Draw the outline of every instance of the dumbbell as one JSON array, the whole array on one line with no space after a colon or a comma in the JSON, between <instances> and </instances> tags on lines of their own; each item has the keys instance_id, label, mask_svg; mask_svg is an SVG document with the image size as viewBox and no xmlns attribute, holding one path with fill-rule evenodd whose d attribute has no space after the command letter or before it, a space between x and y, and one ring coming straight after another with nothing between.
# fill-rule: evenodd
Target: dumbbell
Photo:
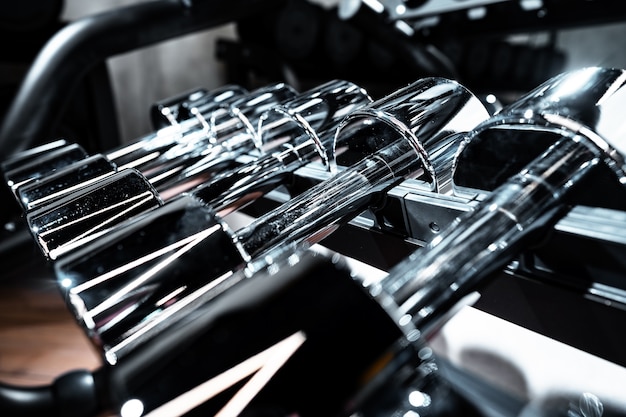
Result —
<instances>
[{"instance_id":1,"label":"dumbbell","mask_svg":"<svg viewBox=\"0 0 626 417\"><path fill-rule=\"evenodd\" d=\"M97 238L101 233L142 212L154 209L173 198L201 183L213 174L209 167L218 172L220 167L233 165L236 156L247 152L252 148L263 153L262 145L288 142L303 135L315 135L314 131L334 127L345 114L372 101L365 91L352 83L340 80L334 80L301 94L279 106L274 106L274 113L283 115L290 114L288 118L267 117L259 120L262 135L255 139L249 134L237 134L234 142L242 146L234 146L232 151L228 152L222 143L216 144L199 159L203 162L197 166L193 164L179 176L179 182L169 183L169 188L157 189L152 182L153 177L146 178L144 174L133 169L125 169L108 176L44 207L27 213L26 221L44 255L50 259L54 259L84 243ZM230 139L222 141L228 143Z\"/></svg>"},{"instance_id":2,"label":"dumbbell","mask_svg":"<svg viewBox=\"0 0 626 417\"><path fill-rule=\"evenodd\" d=\"M201 88L157 102L152 106L150 113L157 130L153 133L132 143L110 151L108 155L97 155L89 156L82 146L62 139L47 143L18 153L3 161L0 167L10 188L15 191L21 187L25 188L17 193L23 197L18 199L24 209L30 210L59 197L55 192L68 192L75 186L86 185L91 178L98 178L114 167L116 162L137 160L136 165L140 165L143 157L149 155L153 156L175 143L184 133L207 127L210 114L220 106L242 97L249 92L241 86L227 85L209 91ZM68 179L54 181L56 171L78 162L84 162L76 170L73 182L68 171ZM29 181L38 183L29 186Z\"/></svg>"},{"instance_id":3,"label":"dumbbell","mask_svg":"<svg viewBox=\"0 0 626 417\"><path fill-rule=\"evenodd\" d=\"M320 113L326 115L326 120L323 124L324 129L312 129L309 123L300 123L302 109L289 109L279 106L269 110L261 117L260 130L262 136L266 129L273 129L276 124L290 124L303 131L301 134L295 135L294 139L280 145L258 158L235 168L218 173L212 178L193 190L194 195L213 208L218 215L224 216L259 198L268 192L286 184L295 170L311 162L318 162L328 175L334 175L337 171L336 150L350 145L340 142L335 144L335 133L339 123L354 110L373 100L363 92L355 103L355 98L348 95L346 97L351 103L347 106L341 103L333 111ZM304 103L308 113L320 105L325 106L324 101ZM357 91L361 88L354 85L350 89Z\"/></svg>"},{"instance_id":4,"label":"dumbbell","mask_svg":"<svg viewBox=\"0 0 626 417\"><path fill-rule=\"evenodd\" d=\"M443 379L427 345L423 340L408 342L386 311L364 291L365 278L340 256L308 250L284 258L279 256L269 269L258 270L250 280L241 269L230 277L239 283L208 303L199 298L187 305L185 317L162 331L157 338L148 341L120 358L110 357L98 374L98 380L111 411L127 416L176 415L348 415L345 410L371 411L354 395L364 384L394 376L408 378L418 373L424 385L411 384L433 402L419 409L426 415L438 415L436 411L443 409L470 416L480 416L468 401L464 401ZM397 397L408 389L406 381L394 395L379 399L387 406L394 405ZM410 369L411 360L415 365L421 369Z\"/></svg>"},{"instance_id":5,"label":"dumbbell","mask_svg":"<svg viewBox=\"0 0 626 417\"><path fill-rule=\"evenodd\" d=\"M279 83L258 89L239 98L239 91L225 88L216 89L212 94L203 98L202 113L199 107L191 107L196 117L187 119L179 124L164 128L138 141L107 153L88 156L84 154L64 158L59 164L59 158L48 154L44 158L52 162L36 168L39 160L34 160L32 164L7 173L7 178L28 178L26 183L21 182L19 187L13 187L18 200L27 212L49 205L71 193L77 192L82 188L96 182L113 173L129 168L135 168L146 174L150 172L154 182L165 182L168 176L174 176L184 168L185 164L191 164L188 153L198 158L203 150L221 140L236 142L243 142L255 133L253 125L257 123L259 115L268 108L297 96L293 88L283 83ZM54 160L58 164L52 172L49 167ZM37 169L36 175L31 168ZM232 137L239 134L236 140ZM74 143L72 147L80 147Z\"/></svg>"},{"instance_id":6,"label":"dumbbell","mask_svg":"<svg viewBox=\"0 0 626 417\"><path fill-rule=\"evenodd\" d=\"M274 106L269 108L260 115L258 124L255 128L256 134L253 138L245 138L238 134L231 139L221 141L201 154L194 163L186 165L181 171L172 176L170 166L158 170L159 174L147 170L146 174L166 201L182 192L187 192L212 180L216 176L237 168L247 160L249 165L255 165L257 159L272 152L275 147L292 147L305 138L315 140L320 151L330 153L330 150L325 150L317 137L317 131L334 129L340 118L371 100L364 90L352 83L341 80L331 80L304 93L286 106ZM231 162L240 157L236 165ZM158 180L152 178L159 175ZM160 174L166 173L165 178ZM213 119L212 124L217 123Z\"/></svg>"},{"instance_id":7,"label":"dumbbell","mask_svg":"<svg viewBox=\"0 0 626 417\"><path fill-rule=\"evenodd\" d=\"M100 156L104 159L115 164L115 159L124 157L128 161L139 158L147 153L151 153L160 149L152 142L159 142L159 146L165 145L162 140L157 138L169 137L164 142L174 141L184 133L208 125L206 117L219 106L228 103L249 93L245 88L237 85L224 85L211 90L203 88L194 89L181 94L158 101L151 106L150 117L156 132L132 143L111 151L109 156ZM72 163L89 157L88 153L78 144L69 143L64 139L59 139L18 153L3 161L0 167L10 187L15 189L27 183L51 175L54 171ZM144 148L144 152L138 153L137 148Z\"/></svg>"},{"instance_id":8,"label":"dumbbell","mask_svg":"<svg viewBox=\"0 0 626 417\"><path fill-rule=\"evenodd\" d=\"M3 162L2 169L8 185L14 191L24 185L47 177L59 169L88 158L88 154L79 144L70 143L62 139L20 152ZM153 155L173 145L183 134L203 128L203 119L190 118L174 126L168 126L131 143L119 147L110 151L105 155L99 155L108 162L114 164L120 164L135 160L141 160L149 155ZM235 86L227 86L214 89L204 97L207 112L213 111L222 104L226 104L243 92Z\"/></svg>"},{"instance_id":9,"label":"dumbbell","mask_svg":"<svg viewBox=\"0 0 626 417\"><path fill-rule=\"evenodd\" d=\"M201 120L189 118L176 126L168 126L129 144L110 151L105 155L100 154L91 156L78 144L68 142L62 139L20 152L2 163L2 169L6 181L15 194L19 188L47 179L61 169L80 162L85 162L78 166L77 177L86 181L93 177L98 177L119 164L128 163L135 160L137 165L161 152L171 146L186 133L201 129L203 125ZM208 93L204 98L207 112L213 111L222 104L226 104L242 93L239 88L231 86L218 88ZM24 202L18 197L18 201L27 209L37 206ZM68 189L74 184L70 182L65 186L58 186L58 188Z\"/></svg>"},{"instance_id":10,"label":"dumbbell","mask_svg":"<svg viewBox=\"0 0 626 417\"><path fill-rule=\"evenodd\" d=\"M541 236L570 205L589 200L601 205L621 204L623 210L625 174L621 109L624 99L624 71L611 69L588 68L555 76L467 134L455 159L452 186L482 200L474 211L468 212L380 279L366 283L352 280L354 292L336 291L340 276L325 268L314 269L309 286L297 287L293 284L310 261L310 251L280 252L273 262L258 270L251 278L243 268L220 278L230 289L217 298L209 281L194 297L178 298L175 292L162 300L162 309L170 314L163 322L145 320L155 328L161 326L159 337L141 345L141 337L150 340L149 330L137 334L135 349L120 357L108 353L110 379L121 407L141 406L142 412L165 411L174 407L180 415L192 410L229 411L270 406L304 415L328 412L338 406L345 416L364 411L365 405L391 413L395 411L416 412L415 406L376 397L379 388L399 376L413 356L402 356L408 348L424 359L424 367L412 370L410 377L428 378L437 368L428 365L430 354L423 337L436 329L457 304L495 271L500 270L530 241ZM374 303L348 307L346 312L334 310L365 289ZM348 400L330 395L342 386L353 389L358 395ZM319 401L326 384L307 384L328 377L329 401ZM594 184L598 178L612 180L600 190L579 187ZM198 250L195 262L206 267L207 250ZM58 279L73 279L75 271L59 269ZM391 323L370 315L382 308ZM257 373L261 374L249 385L243 381ZM239 375L223 384L218 384L232 374ZM184 261L179 272L192 267ZM335 265L342 263L340 257L332 256ZM381 347L370 336L380 336ZM243 383L226 394L238 381ZM207 394L208 384L216 389ZM329 361L332 371L323 366ZM162 389L154 396L156 385ZM604 187L609 186L608 200Z\"/></svg>"},{"instance_id":11,"label":"dumbbell","mask_svg":"<svg viewBox=\"0 0 626 417\"><path fill-rule=\"evenodd\" d=\"M626 138L624 134L625 122L620 110L626 101L626 72L621 69L590 67L557 75L509 105L489 120L481 124L468 135L455 161L453 185L458 191L481 201L474 210L461 215L451 226L390 270L388 275L369 288L370 294L389 311L406 335L415 339L436 330L455 305L474 291L479 290L499 271L516 268L511 262L522 252L541 241L559 219L573 206L581 204L625 210L626 206ZM370 395L370 402L380 406L389 406ZM354 406L347 414L358 412L359 408Z\"/></svg>"},{"instance_id":12,"label":"dumbbell","mask_svg":"<svg viewBox=\"0 0 626 417\"><path fill-rule=\"evenodd\" d=\"M226 107L210 113L203 123L205 127L204 134L197 138L192 137L186 138L154 159L142 166L141 171L161 193L175 185L178 186L189 178L196 178L200 181L215 172L238 164L237 158L245 154L257 154L274 145L269 137L261 138L258 131L259 117L266 111L277 105L284 103L298 96L293 87L281 83L258 89L254 95L248 95L230 104ZM197 114L196 108L192 108L192 113Z\"/></svg>"},{"instance_id":13,"label":"dumbbell","mask_svg":"<svg viewBox=\"0 0 626 417\"><path fill-rule=\"evenodd\" d=\"M386 301L398 306L403 315L415 317L427 315L433 303L450 303L482 284L496 271L502 270L528 245L539 240L572 205L580 204L623 209L626 205L625 183L626 179L624 120L620 111L626 99L626 71L617 69L592 67L564 73L554 77L521 98L475 129L461 148L453 176L454 187L461 192L481 196L482 201L476 209L460 216L454 226L445 230L422 249L399 264L374 293L396 294Z\"/></svg>"},{"instance_id":14,"label":"dumbbell","mask_svg":"<svg viewBox=\"0 0 626 417\"><path fill-rule=\"evenodd\" d=\"M263 109L295 97L295 90L289 86L280 83L261 88L245 96L230 101L225 98L232 97L223 89L218 89L215 94L204 98L202 106L204 113L195 110L196 117L185 123L195 127L190 129L173 126L163 129L141 140L113 151L105 155L100 154L81 157L84 153L61 160L57 155L45 155L44 159L62 163L56 170L49 170L49 164L44 164L36 176L30 176L30 182L15 190L17 197L27 212L31 211L44 210L70 194L84 191L111 175L128 168L154 170L155 163L164 166L163 159L169 160L174 157L167 151L175 148L178 153L182 153L180 143L185 142L184 147L200 152L201 148L212 145L222 133L231 136L238 128L241 135L248 138L250 122L243 123L244 118L251 117L255 122ZM210 113L220 113L223 120L223 125L213 125L213 131L207 119L211 119ZM170 175L176 175L176 164L181 165L185 162L170 161L171 168ZM20 168L21 173L27 172L33 173L29 166ZM41 163L41 158L31 164L35 166ZM155 181L164 181L164 177L155 177ZM73 144L69 147L81 149L78 145ZM211 100L211 97L218 98L223 101ZM190 107L197 110L201 107ZM187 133L180 134L181 130ZM198 147L193 147L194 142Z\"/></svg>"},{"instance_id":15,"label":"dumbbell","mask_svg":"<svg viewBox=\"0 0 626 417\"><path fill-rule=\"evenodd\" d=\"M139 216L55 261L57 277L79 321L112 361L149 338L163 326L172 324L178 311L201 298L214 298L236 282L230 277L242 269L251 274L271 261L274 256L316 243L340 224L358 215L384 194L387 189L407 178L418 178L434 191L446 192L449 187L449 168L462 134L490 116L479 100L458 83L446 79L431 78L421 80L348 115L336 132L337 142L350 143L353 149L344 154L353 164L235 232L202 201L192 194L187 194L143 215Z\"/></svg>"}]
</instances>

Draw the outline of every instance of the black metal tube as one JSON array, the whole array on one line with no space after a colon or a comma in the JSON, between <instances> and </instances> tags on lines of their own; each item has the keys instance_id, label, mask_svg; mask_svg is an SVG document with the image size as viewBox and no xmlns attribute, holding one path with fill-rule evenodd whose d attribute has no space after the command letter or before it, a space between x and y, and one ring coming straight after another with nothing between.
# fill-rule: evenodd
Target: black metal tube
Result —
<instances>
[{"instance_id":1,"label":"black metal tube","mask_svg":"<svg viewBox=\"0 0 626 417\"><path fill-rule=\"evenodd\" d=\"M0 414L7 417L18 416L27 417L31 416L70 417L87 417L94 416L104 410L105 403L101 402L101 395L107 401L106 385L97 382L99 371L94 373L84 370L74 370L61 375L50 384L30 387L0 383Z\"/></svg>"},{"instance_id":2,"label":"black metal tube","mask_svg":"<svg viewBox=\"0 0 626 417\"><path fill-rule=\"evenodd\" d=\"M41 415L51 410L53 406L53 397L51 387L47 386L39 387L17 387L5 384L0 385L0 411L6 415L15 415L32 416Z\"/></svg>"},{"instance_id":3,"label":"black metal tube","mask_svg":"<svg viewBox=\"0 0 626 417\"><path fill-rule=\"evenodd\" d=\"M254 0L238 0L225 2L217 0L205 1L158 0L125 7L79 19L60 30L46 44L35 59L6 114L5 120L0 131L0 159L4 159L16 152L26 149L36 140L48 134L58 121L72 93L85 75L98 64L113 56L180 36L227 23L256 12L263 7L267 7L272 1Z\"/></svg>"}]
</instances>

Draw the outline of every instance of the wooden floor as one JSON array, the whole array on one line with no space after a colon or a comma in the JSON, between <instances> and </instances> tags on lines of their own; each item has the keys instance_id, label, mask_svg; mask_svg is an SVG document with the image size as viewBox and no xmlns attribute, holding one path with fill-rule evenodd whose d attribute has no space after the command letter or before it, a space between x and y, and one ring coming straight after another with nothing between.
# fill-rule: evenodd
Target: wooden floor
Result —
<instances>
[{"instance_id":1,"label":"wooden floor","mask_svg":"<svg viewBox=\"0 0 626 417\"><path fill-rule=\"evenodd\" d=\"M0 382L23 386L34 386L48 384L64 372L79 369L96 369L102 362L86 336L74 320L53 280L51 272L40 254L34 252L24 259L3 259L0 266L2 270L0 284Z\"/></svg>"}]
</instances>

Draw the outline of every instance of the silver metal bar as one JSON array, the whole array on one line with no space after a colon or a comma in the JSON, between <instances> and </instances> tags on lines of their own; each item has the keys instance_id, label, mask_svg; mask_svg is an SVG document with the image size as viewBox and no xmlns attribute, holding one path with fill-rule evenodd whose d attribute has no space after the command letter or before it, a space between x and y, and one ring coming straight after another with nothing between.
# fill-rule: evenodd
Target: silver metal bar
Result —
<instances>
[{"instance_id":1,"label":"silver metal bar","mask_svg":"<svg viewBox=\"0 0 626 417\"><path fill-rule=\"evenodd\" d=\"M589 68L557 76L531 92L473 131L458 159L463 161L463 154L473 155L479 146L497 140L497 136L517 144L548 139L556 142L515 175L506 180L494 190L472 211L461 215L455 223L433 239L426 245L390 271L389 276L371 289L372 293L388 306L400 324L413 336L437 322L443 312L495 272L502 269L519 251L522 244L536 230L553 224L563 212L562 200L578 183L597 167L607 167L614 175L617 192L624 192L626 165L624 161L624 138L619 127L624 125L624 119L618 110L626 97L624 86L626 79L624 71L598 68Z\"/></svg>"}]
</instances>

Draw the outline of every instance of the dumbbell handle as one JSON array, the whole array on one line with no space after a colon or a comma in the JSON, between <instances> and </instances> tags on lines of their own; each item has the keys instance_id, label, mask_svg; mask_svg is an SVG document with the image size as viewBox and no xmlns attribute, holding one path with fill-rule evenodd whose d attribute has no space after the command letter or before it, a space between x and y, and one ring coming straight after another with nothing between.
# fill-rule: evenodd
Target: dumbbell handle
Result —
<instances>
[{"instance_id":1,"label":"dumbbell handle","mask_svg":"<svg viewBox=\"0 0 626 417\"><path fill-rule=\"evenodd\" d=\"M412 325L422 330L427 329L429 323L437 322L437 317L471 291L493 272L500 270L519 252L519 244L539 226L551 223L557 216L563 196L599 163L599 152L583 138L563 138L558 141L521 171L491 193L476 209L461 216L453 226L446 229L425 247L418 250L392 269L387 277L371 290L373 294L384 299L381 305L388 305L389 297L398 308L395 314L399 317L412 316Z\"/></svg>"},{"instance_id":2,"label":"dumbbell handle","mask_svg":"<svg viewBox=\"0 0 626 417\"><path fill-rule=\"evenodd\" d=\"M313 140L308 140L303 143L294 145L288 144L281 145L277 150L254 161L247 163L228 171L219 173L211 180L194 191L195 195L212 207L221 217L241 208L249 202L258 198L285 182L285 178L297 168L314 159L319 153Z\"/></svg>"},{"instance_id":3,"label":"dumbbell handle","mask_svg":"<svg viewBox=\"0 0 626 417\"><path fill-rule=\"evenodd\" d=\"M256 219L252 223L236 232L236 238L253 260L260 258L261 253L276 249L284 245L305 242L309 244L316 243L339 226L359 214L370 206L375 198L399 181L405 178L403 174L412 169L420 171L420 162L408 141L400 140L378 152L374 155L314 186L305 192L289 200L278 208Z\"/></svg>"}]
</instances>

